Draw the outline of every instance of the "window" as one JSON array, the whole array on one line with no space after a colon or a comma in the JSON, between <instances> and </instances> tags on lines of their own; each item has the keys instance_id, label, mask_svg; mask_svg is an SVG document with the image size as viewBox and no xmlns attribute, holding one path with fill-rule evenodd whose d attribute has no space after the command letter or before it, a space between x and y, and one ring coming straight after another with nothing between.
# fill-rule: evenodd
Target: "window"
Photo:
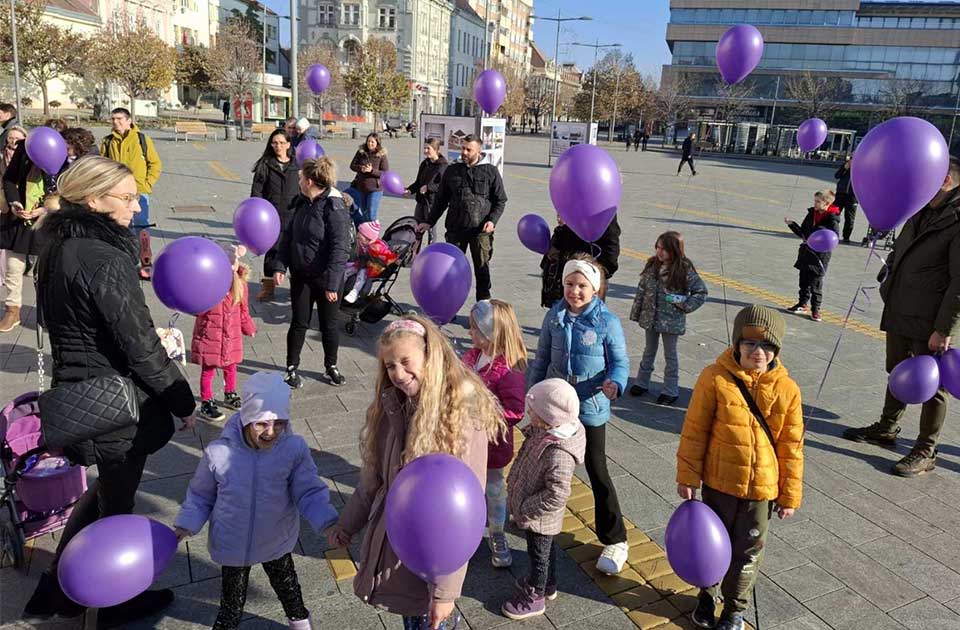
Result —
<instances>
[{"instance_id":1,"label":"window","mask_svg":"<svg viewBox=\"0 0 960 630\"><path fill-rule=\"evenodd\" d=\"M267 24L267 39L272 40L277 38L277 27L272 24Z\"/></svg>"},{"instance_id":2,"label":"window","mask_svg":"<svg viewBox=\"0 0 960 630\"><path fill-rule=\"evenodd\" d=\"M784 24L791 25L797 24L798 20L798 10L786 10L784 18Z\"/></svg>"},{"instance_id":3,"label":"window","mask_svg":"<svg viewBox=\"0 0 960 630\"><path fill-rule=\"evenodd\" d=\"M331 26L335 24L335 5L319 5L318 20L318 24Z\"/></svg>"},{"instance_id":4,"label":"window","mask_svg":"<svg viewBox=\"0 0 960 630\"><path fill-rule=\"evenodd\" d=\"M345 25L360 25L360 4L343 4L341 7L342 11L341 18L341 23Z\"/></svg>"},{"instance_id":5,"label":"window","mask_svg":"<svg viewBox=\"0 0 960 630\"><path fill-rule=\"evenodd\" d=\"M378 15L378 27L384 29L394 29L396 25L396 9L391 7L380 7Z\"/></svg>"}]
</instances>

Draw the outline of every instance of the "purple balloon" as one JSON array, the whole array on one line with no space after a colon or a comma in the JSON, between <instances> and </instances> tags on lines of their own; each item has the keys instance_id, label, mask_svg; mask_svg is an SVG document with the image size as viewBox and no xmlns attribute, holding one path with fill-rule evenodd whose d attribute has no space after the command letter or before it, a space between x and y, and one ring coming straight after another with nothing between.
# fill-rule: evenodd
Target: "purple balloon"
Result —
<instances>
[{"instance_id":1,"label":"purple balloon","mask_svg":"<svg viewBox=\"0 0 960 630\"><path fill-rule=\"evenodd\" d=\"M417 303L430 318L441 325L451 321L465 302L472 284L472 274L470 264L462 251L452 244L446 243L434 243L421 251L415 258L411 268L410 279L412 292Z\"/></svg>"},{"instance_id":2,"label":"purple balloon","mask_svg":"<svg viewBox=\"0 0 960 630\"><path fill-rule=\"evenodd\" d=\"M806 240L807 246L816 252L824 253L832 251L839 245L839 238L837 233L830 229L824 228L820 228L811 233Z\"/></svg>"},{"instance_id":3,"label":"purple balloon","mask_svg":"<svg viewBox=\"0 0 960 630\"><path fill-rule=\"evenodd\" d=\"M738 83L748 76L757 66L762 56L764 43L761 33L754 26L746 24L740 24L730 28L720 37L716 49L716 62L724 82L728 84L734 84Z\"/></svg>"},{"instance_id":4,"label":"purple balloon","mask_svg":"<svg viewBox=\"0 0 960 630\"><path fill-rule=\"evenodd\" d=\"M797 132L797 142L802 151L807 152L812 151L820 147L826 139L828 132L827 124L821 118L811 118L801 123Z\"/></svg>"},{"instance_id":5,"label":"purple balloon","mask_svg":"<svg viewBox=\"0 0 960 630\"><path fill-rule=\"evenodd\" d=\"M681 504L671 516L665 531L665 544L668 562L676 574L687 583L703 588L707 588L721 581L729 568L732 556L732 549L729 534L720 519L709 506L698 500L688 500Z\"/></svg>"},{"instance_id":6,"label":"purple balloon","mask_svg":"<svg viewBox=\"0 0 960 630\"><path fill-rule=\"evenodd\" d=\"M940 189L948 172L949 158L948 148L940 131L929 122L915 117L898 117L886 121L870 130L860 143L853 155L851 166L851 179L855 194L871 226L877 230L889 230L897 227L923 208Z\"/></svg>"},{"instance_id":7,"label":"purple balloon","mask_svg":"<svg viewBox=\"0 0 960 630\"><path fill-rule=\"evenodd\" d=\"M520 219L517 226L518 237L524 246L533 251L542 254L546 254L549 249L551 237L551 233L548 224L541 216L534 214L527 214Z\"/></svg>"},{"instance_id":8,"label":"purple balloon","mask_svg":"<svg viewBox=\"0 0 960 630\"><path fill-rule=\"evenodd\" d=\"M280 217L272 204L264 198L252 197L241 202L235 211L233 218L233 227L238 240L257 256L265 253L276 243L280 233L281 227Z\"/></svg>"},{"instance_id":9,"label":"purple balloon","mask_svg":"<svg viewBox=\"0 0 960 630\"><path fill-rule=\"evenodd\" d=\"M306 137L299 142L295 151L296 161L298 165L302 166L306 161L318 159L326 154L320 144L314 138Z\"/></svg>"},{"instance_id":10,"label":"purple balloon","mask_svg":"<svg viewBox=\"0 0 960 630\"><path fill-rule=\"evenodd\" d=\"M325 90L329 85L331 80L330 72L326 66L322 64L313 64L308 69L305 76L306 82L308 86L314 94L319 94Z\"/></svg>"},{"instance_id":11,"label":"purple balloon","mask_svg":"<svg viewBox=\"0 0 960 630\"><path fill-rule=\"evenodd\" d=\"M152 282L155 293L162 303L174 310L194 315L206 312L221 302L231 287L234 273L230 261L222 248L212 241L201 237L190 236L177 239L165 247L155 261Z\"/></svg>"},{"instance_id":12,"label":"purple balloon","mask_svg":"<svg viewBox=\"0 0 960 630\"><path fill-rule=\"evenodd\" d=\"M43 171L51 175L57 175L67 158L67 149L65 141L59 132L49 127L37 127L30 131L25 142L27 154L31 161Z\"/></svg>"},{"instance_id":13,"label":"purple balloon","mask_svg":"<svg viewBox=\"0 0 960 630\"><path fill-rule=\"evenodd\" d=\"M405 189L405 188L399 174L391 170L387 170L382 173L380 179L382 187L389 193L396 195L402 195Z\"/></svg>"},{"instance_id":14,"label":"purple balloon","mask_svg":"<svg viewBox=\"0 0 960 630\"><path fill-rule=\"evenodd\" d=\"M594 242L604 233L615 215L621 198L622 185L620 172L613 158L605 150L589 144L580 144L569 148L559 158L551 171L549 185L551 199L560 217L579 237L588 242Z\"/></svg>"},{"instance_id":15,"label":"purple balloon","mask_svg":"<svg viewBox=\"0 0 960 630\"><path fill-rule=\"evenodd\" d=\"M65 547L58 564L58 578L64 592L70 599L83 606L98 608L113 606L129 600L147 589L166 568L176 551L177 541L174 531L162 524L142 516L134 515L117 515L98 520L81 530Z\"/></svg>"},{"instance_id":16,"label":"purple balloon","mask_svg":"<svg viewBox=\"0 0 960 630\"><path fill-rule=\"evenodd\" d=\"M433 453L417 458L401 469L388 490L385 506L387 538L396 555L407 568L428 583L435 583L437 578L455 572L469 560L480 544L486 524L486 509L484 491L475 475L465 463L449 454Z\"/></svg>"},{"instance_id":17,"label":"purple balloon","mask_svg":"<svg viewBox=\"0 0 960 630\"><path fill-rule=\"evenodd\" d=\"M474 85L474 95L475 99L480 105L483 110L489 114L493 114L499 109L505 98L507 85L503 76L497 71L493 69L489 69L480 73L475 80Z\"/></svg>"},{"instance_id":18,"label":"purple balloon","mask_svg":"<svg viewBox=\"0 0 960 630\"><path fill-rule=\"evenodd\" d=\"M940 386L956 398L960 398L960 350L952 348L942 354L939 359L940 381Z\"/></svg>"},{"instance_id":19,"label":"purple balloon","mask_svg":"<svg viewBox=\"0 0 960 630\"><path fill-rule=\"evenodd\" d=\"M888 386L891 393L896 399L906 404L917 404L925 402L935 395L940 385L940 372L937 359L930 355L922 355L909 358L896 365L889 375Z\"/></svg>"}]
</instances>

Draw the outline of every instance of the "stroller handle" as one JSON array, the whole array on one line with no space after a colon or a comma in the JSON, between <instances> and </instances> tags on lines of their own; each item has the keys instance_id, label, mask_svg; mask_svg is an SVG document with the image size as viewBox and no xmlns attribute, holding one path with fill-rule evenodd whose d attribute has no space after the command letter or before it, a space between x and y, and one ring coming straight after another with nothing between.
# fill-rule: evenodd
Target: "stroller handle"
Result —
<instances>
[{"instance_id":1,"label":"stroller handle","mask_svg":"<svg viewBox=\"0 0 960 630\"><path fill-rule=\"evenodd\" d=\"M5 476L5 483L11 485L15 484L22 476L34 468L40 460L40 455L48 450L46 447L41 445L34 448L24 453L17 457L15 465L12 471Z\"/></svg>"}]
</instances>

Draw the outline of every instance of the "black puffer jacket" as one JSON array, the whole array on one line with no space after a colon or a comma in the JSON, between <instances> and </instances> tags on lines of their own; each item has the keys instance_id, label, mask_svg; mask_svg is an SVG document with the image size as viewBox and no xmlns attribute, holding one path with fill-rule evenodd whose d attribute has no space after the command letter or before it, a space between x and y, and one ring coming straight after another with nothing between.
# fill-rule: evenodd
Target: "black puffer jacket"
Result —
<instances>
[{"instance_id":1,"label":"black puffer jacket","mask_svg":"<svg viewBox=\"0 0 960 630\"><path fill-rule=\"evenodd\" d=\"M448 161L443 155L439 155L436 161L425 159L420 163L416 179L407 189L410 193L414 194L417 202L432 205L434 199L440 188L443 175L448 166ZM423 186L427 186L427 190L426 194L421 194L419 189Z\"/></svg>"},{"instance_id":2,"label":"black puffer jacket","mask_svg":"<svg viewBox=\"0 0 960 630\"><path fill-rule=\"evenodd\" d=\"M799 227L794 221L787 225L794 233L805 241L813 232L819 229L829 229L839 234L840 219L839 215L840 209L834 205L830 205L827 212L822 213L817 221L814 207L808 208L807 214ZM807 246L805 242L800 244L794 267L799 270L806 270L819 275L825 275L827 267L831 258L831 252L817 252Z\"/></svg>"},{"instance_id":3,"label":"black puffer jacket","mask_svg":"<svg viewBox=\"0 0 960 630\"><path fill-rule=\"evenodd\" d=\"M325 291L339 291L343 282L344 267L351 253L351 220L339 190L331 188L311 201L300 196L293 216L280 238L277 258L268 272L272 274L289 270L296 277L310 283L318 283Z\"/></svg>"},{"instance_id":4,"label":"black puffer jacket","mask_svg":"<svg viewBox=\"0 0 960 630\"><path fill-rule=\"evenodd\" d=\"M469 167L461 160L447 168L442 178L440 188L433 203L427 221L431 225L436 225L442 215L449 208L445 222L445 229L452 237L467 237L477 232L487 220L496 224L504 212L507 199L502 178L496 167L491 164L480 164Z\"/></svg>"},{"instance_id":5,"label":"black puffer jacket","mask_svg":"<svg viewBox=\"0 0 960 630\"><path fill-rule=\"evenodd\" d=\"M52 384L76 382L100 376L117 374L131 378L138 388L140 397L140 418L138 426L125 429L70 447L66 453L74 462L89 464L121 460L127 451L150 454L164 446L174 433L174 416L185 417L193 413L195 406L194 396L184 374L168 357L161 345L138 278L138 249L128 230L105 216L63 201L61 210L46 217L41 229L48 243L38 262L38 302L44 325L49 334L53 361Z\"/></svg>"},{"instance_id":6,"label":"black puffer jacket","mask_svg":"<svg viewBox=\"0 0 960 630\"><path fill-rule=\"evenodd\" d=\"M588 243L582 239L566 225L557 225L551 238L549 252L541 259L542 279L541 305L549 309L563 296L562 275L563 265L577 253L586 253L594 256L607 272L607 279L611 278L618 269L618 261L620 249L619 239L622 232L615 215L609 226L596 242Z\"/></svg>"},{"instance_id":7,"label":"black puffer jacket","mask_svg":"<svg viewBox=\"0 0 960 630\"><path fill-rule=\"evenodd\" d=\"M290 221L294 212L293 202L299 194L298 169L294 158L285 163L279 162L274 155L259 162L254 170L254 177L251 189L251 196L263 198L269 201L277 211L281 221L281 235ZM277 241L264 255L264 271L270 269L274 264L277 254L280 236Z\"/></svg>"},{"instance_id":8,"label":"black puffer jacket","mask_svg":"<svg viewBox=\"0 0 960 630\"><path fill-rule=\"evenodd\" d=\"M0 249L11 250L22 255L37 255L42 251L44 244L42 234L31 229L30 225L11 211L0 215ZM3 175L3 190L7 203L11 205L15 202L25 205L26 187L28 176L34 165L25 149L25 143L21 142L15 151L9 164ZM41 174L45 194L48 194L55 189L55 178L41 170Z\"/></svg>"}]
</instances>

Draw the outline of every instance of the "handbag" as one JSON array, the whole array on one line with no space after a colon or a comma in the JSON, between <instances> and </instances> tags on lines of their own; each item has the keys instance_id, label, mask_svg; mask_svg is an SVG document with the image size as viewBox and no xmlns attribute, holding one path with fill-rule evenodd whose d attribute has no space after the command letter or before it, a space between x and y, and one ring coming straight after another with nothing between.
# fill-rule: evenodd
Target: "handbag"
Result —
<instances>
[{"instance_id":1,"label":"handbag","mask_svg":"<svg viewBox=\"0 0 960 630\"><path fill-rule=\"evenodd\" d=\"M61 383L44 392L43 338L41 322L40 293L37 289L37 338L39 389L40 395L38 401L43 439L46 448L63 448L125 428L136 426L139 421L139 404L136 386L131 379L118 375L106 375L69 383Z\"/></svg>"},{"instance_id":2,"label":"handbag","mask_svg":"<svg viewBox=\"0 0 960 630\"><path fill-rule=\"evenodd\" d=\"M768 438L775 451L776 449L776 443L773 437L772 432L763 415L759 409L753 397L748 390L742 380L731 372L731 376L737 385L750 410Z\"/></svg>"}]
</instances>

